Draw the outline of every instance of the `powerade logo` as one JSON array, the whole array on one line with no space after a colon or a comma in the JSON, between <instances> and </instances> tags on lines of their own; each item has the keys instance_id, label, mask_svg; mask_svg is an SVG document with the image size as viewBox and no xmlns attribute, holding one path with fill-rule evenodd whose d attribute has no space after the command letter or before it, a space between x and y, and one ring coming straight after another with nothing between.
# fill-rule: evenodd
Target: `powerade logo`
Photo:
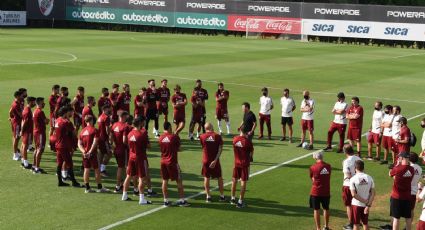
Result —
<instances>
[{"instance_id":1,"label":"powerade logo","mask_svg":"<svg viewBox=\"0 0 425 230\"><path fill-rule=\"evenodd\" d=\"M334 25L330 24L313 24L313 26L312 31L321 32L333 32L335 27Z\"/></svg>"},{"instance_id":2,"label":"powerade logo","mask_svg":"<svg viewBox=\"0 0 425 230\"><path fill-rule=\"evenodd\" d=\"M124 14L122 15L122 19L123 21L136 22L155 23L156 24L166 24L169 22L169 18L160 14L153 14L155 15L150 14L146 15L133 13L131 14Z\"/></svg>"},{"instance_id":3,"label":"powerade logo","mask_svg":"<svg viewBox=\"0 0 425 230\"><path fill-rule=\"evenodd\" d=\"M74 0L75 3L88 3L97 4L95 3L104 4L110 4L110 0Z\"/></svg>"},{"instance_id":4,"label":"powerade logo","mask_svg":"<svg viewBox=\"0 0 425 230\"><path fill-rule=\"evenodd\" d=\"M336 9L318 8L314 8L314 14L327 15L341 15L356 16L360 16L360 10L352 9Z\"/></svg>"},{"instance_id":5,"label":"powerade logo","mask_svg":"<svg viewBox=\"0 0 425 230\"><path fill-rule=\"evenodd\" d=\"M141 0L129 0L129 5L146 6L150 6L165 7L166 5L165 1L157 1Z\"/></svg>"},{"instance_id":6,"label":"powerade logo","mask_svg":"<svg viewBox=\"0 0 425 230\"><path fill-rule=\"evenodd\" d=\"M115 20L116 16L114 13L111 13L107 11L98 11L92 12L81 10L83 11L72 11L72 17L76 19L81 19L100 20Z\"/></svg>"},{"instance_id":7,"label":"powerade logo","mask_svg":"<svg viewBox=\"0 0 425 230\"><path fill-rule=\"evenodd\" d=\"M226 10L226 6L225 4L211 3L203 3L191 2L187 2L186 5L187 8L200 9L207 9L222 10Z\"/></svg>"},{"instance_id":8,"label":"powerade logo","mask_svg":"<svg viewBox=\"0 0 425 230\"><path fill-rule=\"evenodd\" d=\"M384 34L387 35L392 35L403 36L407 36L407 35L409 31L409 29L407 28L388 27L386 27L385 30Z\"/></svg>"},{"instance_id":9,"label":"powerade logo","mask_svg":"<svg viewBox=\"0 0 425 230\"><path fill-rule=\"evenodd\" d=\"M402 18L425 18L425 12L419 12L401 11L387 11L387 17Z\"/></svg>"},{"instance_id":10,"label":"powerade logo","mask_svg":"<svg viewBox=\"0 0 425 230\"><path fill-rule=\"evenodd\" d=\"M272 12L289 13L290 11L290 7L271 6L264 6L252 5L248 5L248 11L261 12Z\"/></svg>"},{"instance_id":11,"label":"powerade logo","mask_svg":"<svg viewBox=\"0 0 425 230\"><path fill-rule=\"evenodd\" d=\"M197 18L189 16L185 17L177 17L176 22L177 20L177 24L182 25L194 26L205 27L226 27L226 21L216 17L208 18L207 17L201 18Z\"/></svg>"},{"instance_id":12,"label":"powerade logo","mask_svg":"<svg viewBox=\"0 0 425 230\"><path fill-rule=\"evenodd\" d=\"M359 26L353 25L349 25L347 30L345 31L348 33L366 34L368 34L370 30L370 27L366 26Z\"/></svg>"}]
</instances>

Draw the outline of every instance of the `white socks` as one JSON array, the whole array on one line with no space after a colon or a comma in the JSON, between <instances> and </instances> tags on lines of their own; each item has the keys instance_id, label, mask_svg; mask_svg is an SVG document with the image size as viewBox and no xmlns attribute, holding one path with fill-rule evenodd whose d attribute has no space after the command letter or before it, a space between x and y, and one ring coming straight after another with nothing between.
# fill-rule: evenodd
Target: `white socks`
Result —
<instances>
[{"instance_id":1,"label":"white socks","mask_svg":"<svg viewBox=\"0 0 425 230\"><path fill-rule=\"evenodd\" d=\"M124 201L128 199L128 197L127 192L123 192L122 199Z\"/></svg>"},{"instance_id":2,"label":"white socks","mask_svg":"<svg viewBox=\"0 0 425 230\"><path fill-rule=\"evenodd\" d=\"M65 171L63 170L61 171L62 177L63 178L67 178L68 176L68 174L66 170Z\"/></svg>"},{"instance_id":3,"label":"white socks","mask_svg":"<svg viewBox=\"0 0 425 230\"><path fill-rule=\"evenodd\" d=\"M227 134L230 134L230 121L228 121L227 123L226 121Z\"/></svg>"},{"instance_id":4,"label":"white socks","mask_svg":"<svg viewBox=\"0 0 425 230\"><path fill-rule=\"evenodd\" d=\"M106 167L104 164L101 164L100 166L100 170L101 172L105 171Z\"/></svg>"},{"instance_id":5,"label":"white socks","mask_svg":"<svg viewBox=\"0 0 425 230\"><path fill-rule=\"evenodd\" d=\"M28 161L27 160L23 160L24 167L28 167Z\"/></svg>"},{"instance_id":6,"label":"white socks","mask_svg":"<svg viewBox=\"0 0 425 230\"><path fill-rule=\"evenodd\" d=\"M217 121L218 125L218 129L220 133L222 133L221 122L221 120L219 120Z\"/></svg>"}]
</instances>

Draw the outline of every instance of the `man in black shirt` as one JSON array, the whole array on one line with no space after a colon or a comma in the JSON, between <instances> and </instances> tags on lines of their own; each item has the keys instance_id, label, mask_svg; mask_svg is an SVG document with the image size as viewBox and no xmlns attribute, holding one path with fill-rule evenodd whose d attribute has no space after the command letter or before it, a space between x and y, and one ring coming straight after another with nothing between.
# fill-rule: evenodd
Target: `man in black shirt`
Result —
<instances>
[{"instance_id":1,"label":"man in black shirt","mask_svg":"<svg viewBox=\"0 0 425 230\"><path fill-rule=\"evenodd\" d=\"M244 113L243 121L238 129L238 130L243 129L244 133L247 133L247 137L251 140L252 140L255 130L256 126L257 126L257 122L255 114L250 110L250 104L246 102L245 101L242 105L242 109Z\"/></svg>"}]
</instances>

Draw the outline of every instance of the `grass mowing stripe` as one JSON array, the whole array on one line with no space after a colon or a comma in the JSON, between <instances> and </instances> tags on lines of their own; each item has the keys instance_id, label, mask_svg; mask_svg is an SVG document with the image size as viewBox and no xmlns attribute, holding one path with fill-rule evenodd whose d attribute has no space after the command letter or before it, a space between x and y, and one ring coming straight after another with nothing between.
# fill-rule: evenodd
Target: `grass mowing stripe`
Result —
<instances>
[{"instance_id":1,"label":"grass mowing stripe","mask_svg":"<svg viewBox=\"0 0 425 230\"><path fill-rule=\"evenodd\" d=\"M130 222L134 220L154 213L166 208L168 208L164 206L162 206L143 212L139 214L126 219L101 228L98 230L108 230L123 224ZM267 168L253 173L248 177L252 177L263 174L270 171L280 167L297 161L308 157L313 155L313 154L317 152L321 152L323 150L318 150L311 152L301 156L281 163ZM192 199L200 196L205 194L205 190L201 192L197 193L186 198L188 199ZM409 121L425 115L425 113L424 113L413 116L407 119ZM224 186L229 186L233 182L229 181L224 184ZM209 190L214 191L218 189L218 187L215 187ZM366 136L368 132L362 134L362 137ZM334 147L335 145L331 146Z\"/></svg>"}]
</instances>

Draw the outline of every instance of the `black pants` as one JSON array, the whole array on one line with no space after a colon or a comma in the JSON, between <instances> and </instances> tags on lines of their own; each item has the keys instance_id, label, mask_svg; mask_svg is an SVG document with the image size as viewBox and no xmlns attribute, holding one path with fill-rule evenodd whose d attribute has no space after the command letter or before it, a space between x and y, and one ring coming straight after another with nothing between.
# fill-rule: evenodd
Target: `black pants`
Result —
<instances>
[{"instance_id":1,"label":"black pants","mask_svg":"<svg viewBox=\"0 0 425 230\"><path fill-rule=\"evenodd\" d=\"M148 109L146 113L146 118L145 129L148 130L150 120L154 120L154 124L155 130L159 130L158 111L157 109Z\"/></svg>"}]
</instances>

